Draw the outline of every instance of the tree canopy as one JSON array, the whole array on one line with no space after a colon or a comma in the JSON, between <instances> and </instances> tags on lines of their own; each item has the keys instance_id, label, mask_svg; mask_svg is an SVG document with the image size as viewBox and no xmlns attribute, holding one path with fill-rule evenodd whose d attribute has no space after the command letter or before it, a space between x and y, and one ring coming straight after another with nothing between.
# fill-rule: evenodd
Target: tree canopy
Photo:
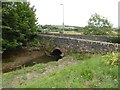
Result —
<instances>
[{"instance_id":1,"label":"tree canopy","mask_svg":"<svg viewBox=\"0 0 120 90\"><path fill-rule=\"evenodd\" d=\"M35 11L34 6L32 7L29 6L31 5L27 2L3 2L2 5L2 44L3 50L5 50L18 47L25 46L31 41L33 40L36 35L37 31L37 21L35 13L36 9Z\"/></svg>"},{"instance_id":2,"label":"tree canopy","mask_svg":"<svg viewBox=\"0 0 120 90\"><path fill-rule=\"evenodd\" d=\"M99 15L96 13L92 15L91 16L88 21L88 26L85 27L84 30L85 28L84 34L88 34L101 35L106 35L110 33L112 28L112 24L104 17Z\"/></svg>"}]
</instances>

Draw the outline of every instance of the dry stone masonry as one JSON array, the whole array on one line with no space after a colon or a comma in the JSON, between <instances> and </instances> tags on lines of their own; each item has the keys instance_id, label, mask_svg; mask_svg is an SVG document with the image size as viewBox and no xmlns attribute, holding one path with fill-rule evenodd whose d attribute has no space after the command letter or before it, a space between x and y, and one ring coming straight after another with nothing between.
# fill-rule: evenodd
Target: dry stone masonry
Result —
<instances>
[{"instance_id":1,"label":"dry stone masonry","mask_svg":"<svg viewBox=\"0 0 120 90\"><path fill-rule=\"evenodd\" d=\"M96 41L89 38L90 39L83 39L85 36L82 37L81 35L82 39L80 38L78 38L78 35L74 37L75 36L67 36L61 35L63 36L57 35L49 35L41 34L40 37L40 39L44 45L43 46L45 49L50 51L51 53L55 48L59 48L64 54L67 54L75 52L82 52L95 53L104 54L108 52L118 52L120 49L120 44L114 43L104 42L106 41L102 42L104 41ZM89 37L91 37L93 38L94 37L96 37L94 36L92 37L92 36ZM105 36L103 37L104 39L105 41ZM101 39L99 40L104 40L100 37ZM88 36L86 37L88 38ZM98 38L97 36L96 38Z\"/></svg>"}]
</instances>

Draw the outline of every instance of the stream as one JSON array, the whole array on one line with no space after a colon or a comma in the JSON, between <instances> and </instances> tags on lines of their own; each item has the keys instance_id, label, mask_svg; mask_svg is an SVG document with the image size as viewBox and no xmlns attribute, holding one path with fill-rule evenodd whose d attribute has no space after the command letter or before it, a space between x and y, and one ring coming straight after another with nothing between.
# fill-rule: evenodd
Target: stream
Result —
<instances>
[{"instance_id":1,"label":"stream","mask_svg":"<svg viewBox=\"0 0 120 90\"><path fill-rule=\"evenodd\" d=\"M28 67L32 66L36 64L43 63L47 63L53 61L57 61L61 58L50 56L45 55L38 57L39 58L32 59L28 61L23 64L12 65L9 67L4 68L3 67L2 72L5 73L12 71L18 70L24 67Z\"/></svg>"}]
</instances>

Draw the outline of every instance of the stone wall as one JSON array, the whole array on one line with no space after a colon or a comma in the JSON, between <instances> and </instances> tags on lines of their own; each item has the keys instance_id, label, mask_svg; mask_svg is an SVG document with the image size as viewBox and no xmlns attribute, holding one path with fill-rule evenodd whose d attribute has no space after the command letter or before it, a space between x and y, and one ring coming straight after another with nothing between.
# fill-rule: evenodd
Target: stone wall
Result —
<instances>
[{"instance_id":1,"label":"stone wall","mask_svg":"<svg viewBox=\"0 0 120 90\"><path fill-rule=\"evenodd\" d=\"M54 34L48 33L47 35L59 36L64 37L68 37L75 38L84 39L97 41L108 42L109 42L111 37L110 36L102 35L87 35L73 34ZM44 34L43 33L43 35L44 35ZM45 33L45 35L46 35L46 34Z\"/></svg>"},{"instance_id":2,"label":"stone wall","mask_svg":"<svg viewBox=\"0 0 120 90\"><path fill-rule=\"evenodd\" d=\"M43 47L47 48L45 49L51 52L56 48L59 48L64 54L68 54L74 52L82 52L97 53L104 54L108 52L118 52L120 48L120 44L114 43L103 42L90 40L83 39L79 39L75 38L64 37L49 35L40 35L40 38L43 43L44 43Z\"/></svg>"}]
</instances>

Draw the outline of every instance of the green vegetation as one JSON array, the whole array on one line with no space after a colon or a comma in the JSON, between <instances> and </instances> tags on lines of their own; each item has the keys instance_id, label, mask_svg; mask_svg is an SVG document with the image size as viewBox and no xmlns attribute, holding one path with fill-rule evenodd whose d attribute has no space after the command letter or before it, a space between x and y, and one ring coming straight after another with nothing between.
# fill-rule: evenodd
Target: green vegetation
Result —
<instances>
[{"instance_id":1,"label":"green vegetation","mask_svg":"<svg viewBox=\"0 0 120 90\"><path fill-rule=\"evenodd\" d=\"M51 88L87 88L85 87L91 88L98 87L109 88L113 88L118 87L118 80L117 82L118 75L117 77L118 70L117 72L118 68L119 67L115 66L113 67L104 65L101 61L101 57L99 56L95 57L90 59L90 60L81 62L78 64L64 68L64 69L56 71L56 72L51 73L47 75L42 78L38 78L37 80L33 80L33 82L32 83L28 83L25 85L24 85L20 87L30 88L34 87L39 88L46 88L44 87Z\"/></svg>"},{"instance_id":2,"label":"green vegetation","mask_svg":"<svg viewBox=\"0 0 120 90\"><path fill-rule=\"evenodd\" d=\"M4 50L15 49L17 47L25 46L29 44L29 42L33 41L37 34L37 23L36 23L37 21L35 13L35 11L34 7L30 7L30 4L26 2L22 3L24 2L3 2L2 5L2 37L3 35L2 40L3 51Z\"/></svg>"},{"instance_id":3,"label":"green vegetation","mask_svg":"<svg viewBox=\"0 0 120 90\"><path fill-rule=\"evenodd\" d=\"M6 87L11 87L30 88L117 88L118 86L118 66L117 64L111 65L113 64L106 64L108 61L108 56L110 60L118 60L118 53L110 54L110 53L106 55L102 56L103 55L92 55L87 54L87 56L83 55L78 53L79 54L73 54L69 56L65 57L58 62L51 62L46 64L38 64L32 67L25 68L20 70L3 74L3 86ZM53 70L45 75L43 74L46 69L47 65L50 69L50 67L55 67L55 70ZM63 67L62 64L64 62L68 62L71 61L77 61L77 63ZM29 79L27 75L32 75L32 71L34 73L36 77L35 78L31 78ZM62 66L59 68L57 67L59 67L58 63ZM14 86L12 86L12 85L14 82ZM19 81L14 81L17 80ZM12 81L13 83L11 83ZM91 59L90 57L91 56Z\"/></svg>"},{"instance_id":4,"label":"green vegetation","mask_svg":"<svg viewBox=\"0 0 120 90\"><path fill-rule=\"evenodd\" d=\"M11 83L13 79L15 79L16 77L20 78L18 77L23 77L19 79L21 80L18 82L20 85L22 81L23 82L24 81L24 77L23 76L27 73L35 72L36 71L40 73L44 71L44 69L46 66L46 64L37 64L32 67L23 68L23 69L11 72L3 74L3 87L7 87L8 88L13 86L11 84L13 83ZM17 86L17 82L16 84Z\"/></svg>"},{"instance_id":5,"label":"green vegetation","mask_svg":"<svg viewBox=\"0 0 120 90\"><path fill-rule=\"evenodd\" d=\"M117 36L118 33L116 29L112 27L112 25L107 18L104 17L99 15L96 13L92 15L91 16L88 21L88 25L84 27L70 26L65 25L64 28L64 32L62 32L64 34L68 33L69 34L81 34L85 35L83 34L88 35L104 35L113 36ZM62 33L60 32L63 30L63 26L61 25L45 25L43 26L39 25L40 29L40 32L47 33Z\"/></svg>"},{"instance_id":6,"label":"green vegetation","mask_svg":"<svg viewBox=\"0 0 120 90\"><path fill-rule=\"evenodd\" d=\"M84 29L84 34L97 35L109 35L111 33L112 29L112 24L110 24L110 23L106 18L99 15L95 13L96 14L91 15L91 17L88 22L88 26L85 26Z\"/></svg>"},{"instance_id":7,"label":"green vegetation","mask_svg":"<svg viewBox=\"0 0 120 90\"><path fill-rule=\"evenodd\" d=\"M104 59L103 62L107 65L119 65L119 60L120 62L119 58L120 60L120 53L115 53L117 54L114 53L109 54L111 55L108 54L104 56L103 55Z\"/></svg>"},{"instance_id":8,"label":"green vegetation","mask_svg":"<svg viewBox=\"0 0 120 90\"><path fill-rule=\"evenodd\" d=\"M110 42L115 43L119 43L120 45L120 29L117 29L116 32L116 34L113 34L113 37L110 37Z\"/></svg>"},{"instance_id":9,"label":"green vegetation","mask_svg":"<svg viewBox=\"0 0 120 90\"><path fill-rule=\"evenodd\" d=\"M82 33L82 32L70 31L63 31L63 34L76 34L79 35L77 34L81 35ZM51 32L53 31L49 32L49 33L54 34L59 34L60 32L55 31L57 32Z\"/></svg>"},{"instance_id":10,"label":"green vegetation","mask_svg":"<svg viewBox=\"0 0 120 90\"><path fill-rule=\"evenodd\" d=\"M103 56L101 55L94 55L83 53L74 53L63 58L56 62L55 61L44 64L37 64L31 67L24 67L20 70L18 70L6 73L3 74L3 87L6 88L13 88L17 87L22 88L117 88L118 86L118 69L119 61L120 57L118 57L120 54L118 53L107 53L109 54ZM60 32L63 30L63 26L59 25L37 25L37 20L36 18L34 6L30 8L30 4L27 2L2 2L2 36L4 36L0 39L0 43L2 43L2 51L12 51L20 49L21 51L21 47L26 47L31 46L33 47L40 46L40 44L44 45L42 41L41 43L38 39L37 35L42 32L43 33L51 33L74 34L95 35L100 35L117 36L118 34L118 37L114 37L110 38L110 42L119 43L120 43L120 39L117 31L119 31L120 30L113 31L112 25L110 23L107 19L97 14L92 15L88 22L88 26L83 27L69 26L65 26L64 31L65 32ZM52 38L50 43L53 42L55 38ZM50 47L49 43L47 43L46 47ZM7 62L6 63L10 61L12 57L9 58ZM2 53L1 48L0 49L0 53ZM8 53L3 52L6 54Z\"/></svg>"},{"instance_id":11,"label":"green vegetation","mask_svg":"<svg viewBox=\"0 0 120 90\"><path fill-rule=\"evenodd\" d=\"M64 28L64 32L63 30L63 26L61 25L39 25L39 30L37 31L44 33L62 33L67 34L65 33L71 34L75 34L73 33L78 34L82 32L82 27L75 26L71 26L65 25Z\"/></svg>"}]
</instances>

